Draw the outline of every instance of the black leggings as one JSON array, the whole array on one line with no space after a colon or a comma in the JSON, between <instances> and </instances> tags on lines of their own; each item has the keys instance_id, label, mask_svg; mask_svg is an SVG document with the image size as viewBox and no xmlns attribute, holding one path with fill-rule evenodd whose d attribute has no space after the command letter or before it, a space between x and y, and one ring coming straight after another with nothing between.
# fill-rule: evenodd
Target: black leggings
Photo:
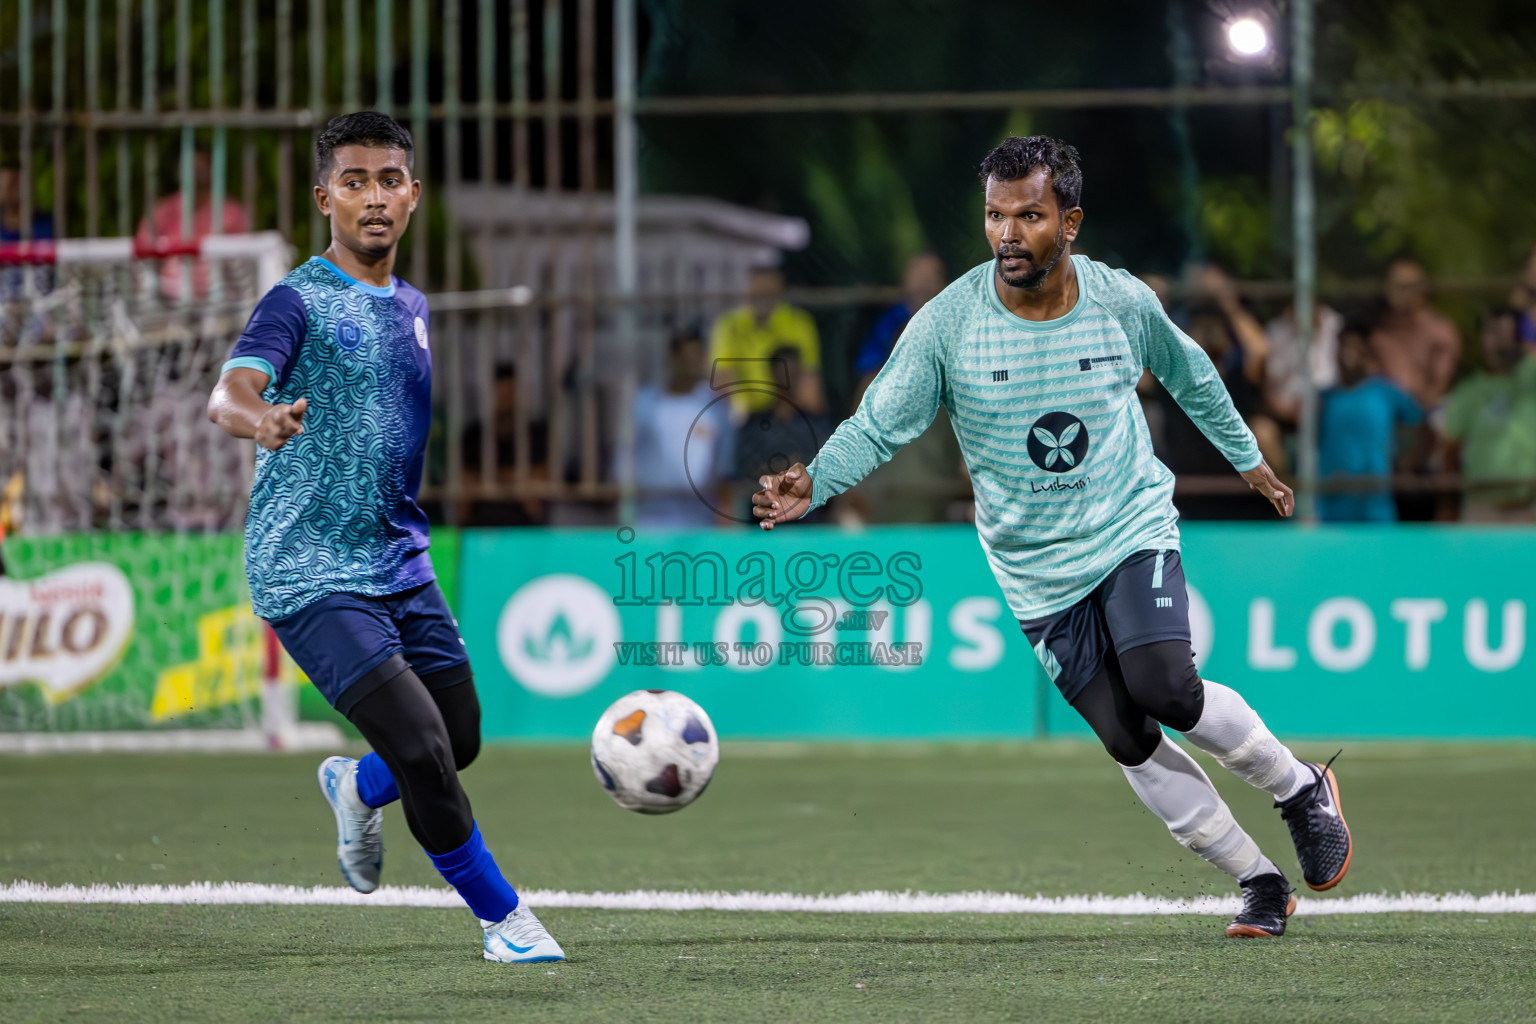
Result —
<instances>
[{"instance_id":1,"label":"black leggings","mask_svg":"<svg viewBox=\"0 0 1536 1024\"><path fill-rule=\"evenodd\" d=\"M1071 704L1088 723L1113 758L1120 764L1133 767L1142 764L1153 754L1162 739L1159 723L1182 733L1196 726L1203 710L1203 687L1188 641L1174 640L1151 643L1128 650L1117 657L1111 650L1099 671Z\"/></svg>"},{"instance_id":2,"label":"black leggings","mask_svg":"<svg viewBox=\"0 0 1536 1024\"><path fill-rule=\"evenodd\" d=\"M429 690L413 670L403 671L361 699L347 715L388 767L400 791L402 807L412 835L429 854L443 854L458 849L468 841L474 826L472 809L456 775L474 760L480 749L480 706L472 678L445 688Z\"/></svg>"}]
</instances>

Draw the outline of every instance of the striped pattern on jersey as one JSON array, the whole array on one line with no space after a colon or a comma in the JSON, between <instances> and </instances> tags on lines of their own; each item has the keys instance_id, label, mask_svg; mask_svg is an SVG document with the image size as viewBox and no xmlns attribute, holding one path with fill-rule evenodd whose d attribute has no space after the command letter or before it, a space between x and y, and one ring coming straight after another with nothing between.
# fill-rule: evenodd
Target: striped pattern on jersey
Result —
<instances>
[{"instance_id":1,"label":"striped pattern on jersey","mask_svg":"<svg viewBox=\"0 0 1536 1024\"><path fill-rule=\"evenodd\" d=\"M973 268L914 316L854 415L833 433L810 466L814 508L852 486L929 427L941 403L946 408L973 480L979 538L995 576L1017 618L1034 618L1060 611L1086 596L1119 562L1137 550L1179 547L1172 473L1155 458L1135 388L1144 366L1153 372L1217 448L1241 471L1259 465L1259 449L1206 354L1168 320L1155 296L1134 276L1073 255L1080 298L1070 313L1053 321L1027 322L1008 311L996 296L992 262Z\"/></svg>"}]
</instances>

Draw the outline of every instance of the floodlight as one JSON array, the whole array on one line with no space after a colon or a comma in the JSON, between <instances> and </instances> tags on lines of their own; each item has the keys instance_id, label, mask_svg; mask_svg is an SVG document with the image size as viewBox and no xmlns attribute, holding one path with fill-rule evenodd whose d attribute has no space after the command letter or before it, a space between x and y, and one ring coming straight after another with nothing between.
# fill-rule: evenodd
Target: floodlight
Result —
<instances>
[{"instance_id":1,"label":"floodlight","mask_svg":"<svg viewBox=\"0 0 1536 1024\"><path fill-rule=\"evenodd\" d=\"M1268 30L1262 21L1252 17L1240 17L1228 23L1226 31L1228 44L1235 54L1244 57L1254 57L1262 55L1269 51L1271 44Z\"/></svg>"}]
</instances>

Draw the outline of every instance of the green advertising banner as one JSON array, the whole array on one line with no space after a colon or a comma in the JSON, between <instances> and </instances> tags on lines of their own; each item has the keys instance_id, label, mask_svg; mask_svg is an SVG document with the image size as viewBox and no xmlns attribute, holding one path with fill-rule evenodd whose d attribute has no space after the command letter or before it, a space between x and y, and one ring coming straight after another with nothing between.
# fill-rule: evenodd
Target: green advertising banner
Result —
<instances>
[{"instance_id":1,"label":"green advertising banner","mask_svg":"<svg viewBox=\"0 0 1536 1024\"><path fill-rule=\"evenodd\" d=\"M84 533L41 537L12 536L4 542L5 576L0 576L0 732L87 731L159 728L253 727L259 722L268 666L268 638L248 599L241 534ZM432 552L440 583L452 604L458 591L459 532L449 526L432 530ZM298 718L326 721L351 729L312 686L299 690ZM277 682L284 687L306 683L303 675L286 655L277 657Z\"/></svg>"},{"instance_id":2,"label":"green advertising banner","mask_svg":"<svg viewBox=\"0 0 1536 1024\"><path fill-rule=\"evenodd\" d=\"M831 528L637 535L632 531L465 530L462 535L457 613L480 685L487 737L584 739L608 702L635 688L661 687L681 690L706 706L723 736L745 738L990 738L1086 732L1054 691L1039 699L1043 674L995 586L973 530L961 525L846 532ZM1194 644L1204 675L1240 689L1276 732L1292 736L1536 737L1536 698L1526 640L1527 611L1536 576L1536 532L1437 527L1320 528L1194 524L1183 528Z\"/></svg>"},{"instance_id":3,"label":"green advertising banner","mask_svg":"<svg viewBox=\"0 0 1536 1024\"><path fill-rule=\"evenodd\" d=\"M0 577L0 731L64 731L252 725L265 675L267 650L261 625L251 610L242 561L242 538L238 535L95 533L5 540L6 577ZM285 682L299 681L289 662L283 658Z\"/></svg>"},{"instance_id":4,"label":"green advertising banner","mask_svg":"<svg viewBox=\"0 0 1536 1024\"><path fill-rule=\"evenodd\" d=\"M435 530L433 555L476 667L488 738L582 739L610 701L634 688L667 686L703 702L725 736L769 738L990 738L1084 733L1081 723L1047 683L989 574L974 532L961 525L845 532L830 528L636 535L631 531ZM1240 688L1276 731L1289 736L1536 737L1536 703L1526 639L1536 560L1536 532L1411 526L1343 529L1196 524L1183 528L1194 642L1204 675ZM10 537L4 546L8 576L0 579L0 730L92 730L253 724L268 654L260 624L249 610L238 535L82 534L47 538ZM279 666L285 684L302 681L286 657ZM301 706L330 718L316 696Z\"/></svg>"}]
</instances>

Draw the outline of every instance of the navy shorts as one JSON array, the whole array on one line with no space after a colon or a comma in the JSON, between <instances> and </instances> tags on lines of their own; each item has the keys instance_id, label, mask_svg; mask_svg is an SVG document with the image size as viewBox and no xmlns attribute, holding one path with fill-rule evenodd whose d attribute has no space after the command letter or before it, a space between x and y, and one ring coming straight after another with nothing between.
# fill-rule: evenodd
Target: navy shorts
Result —
<instances>
[{"instance_id":1,"label":"navy shorts","mask_svg":"<svg viewBox=\"0 0 1536 1024\"><path fill-rule=\"evenodd\" d=\"M457 626L436 581L395 594L377 597L346 593L330 594L286 617L269 621L284 648L335 709L346 715L364 697L405 670L414 670L428 689L440 689L467 681L471 675L467 654Z\"/></svg>"},{"instance_id":2,"label":"navy shorts","mask_svg":"<svg viewBox=\"0 0 1536 1024\"><path fill-rule=\"evenodd\" d=\"M1076 698L1099 670L1112 649L1116 656L1133 648L1164 640L1191 640L1186 586L1178 550L1143 550L1125 559L1087 596L1068 608L1041 618L1021 620L1021 626L1043 667L1069 703Z\"/></svg>"}]
</instances>

